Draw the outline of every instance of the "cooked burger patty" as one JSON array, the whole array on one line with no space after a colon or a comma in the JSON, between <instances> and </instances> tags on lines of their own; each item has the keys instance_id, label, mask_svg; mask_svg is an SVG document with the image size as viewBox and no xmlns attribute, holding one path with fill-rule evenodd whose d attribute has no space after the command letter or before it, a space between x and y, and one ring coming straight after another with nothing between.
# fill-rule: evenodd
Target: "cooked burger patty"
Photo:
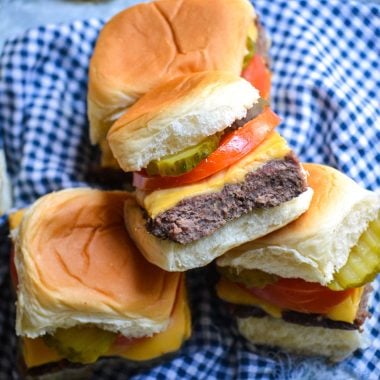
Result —
<instances>
[{"instance_id":1,"label":"cooked burger patty","mask_svg":"<svg viewBox=\"0 0 380 380\"><path fill-rule=\"evenodd\" d=\"M284 321L301 325L306 326L321 327L335 329L353 330L360 329L364 323L366 318L370 316L367 306L368 297L371 291L372 287L368 284L364 290L354 322L352 323L341 321L332 320L324 316L319 314L303 313L295 311L287 310L282 311L281 316ZM259 307L242 305L229 304L232 314L239 318L245 318L252 317L261 318L269 315L264 310Z\"/></svg>"},{"instance_id":2,"label":"cooked burger patty","mask_svg":"<svg viewBox=\"0 0 380 380\"><path fill-rule=\"evenodd\" d=\"M287 322L301 325L305 326L316 327L320 327L336 329L353 330L358 329L358 325L342 321L337 321L329 319L319 314L312 314L297 312L296 311L284 310L282 313L282 319ZM270 315L260 308L255 306L235 305L231 305L231 310L234 315L238 318L247 318L251 317L260 318Z\"/></svg>"},{"instance_id":3,"label":"cooked burger patty","mask_svg":"<svg viewBox=\"0 0 380 380\"><path fill-rule=\"evenodd\" d=\"M247 110L247 113L245 117L241 119L235 120L235 122L229 127L224 130L225 134L227 131L227 133L242 127L243 126L248 122L256 117L262 113L265 103L265 101L260 98L258 102L253 105L252 107Z\"/></svg>"},{"instance_id":4,"label":"cooked burger patty","mask_svg":"<svg viewBox=\"0 0 380 380\"><path fill-rule=\"evenodd\" d=\"M159 238L171 240L183 244L189 243L211 234L228 222L248 213L256 208L269 208L277 206L296 197L306 190L306 183L298 161L294 154L291 153L282 159L269 161L257 170L246 175L245 179L242 183L225 185L222 191L198 196L182 200L174 207L160 214L155 219L147 218L147 227L148 231Z\"/></svg>"}]
</instances>

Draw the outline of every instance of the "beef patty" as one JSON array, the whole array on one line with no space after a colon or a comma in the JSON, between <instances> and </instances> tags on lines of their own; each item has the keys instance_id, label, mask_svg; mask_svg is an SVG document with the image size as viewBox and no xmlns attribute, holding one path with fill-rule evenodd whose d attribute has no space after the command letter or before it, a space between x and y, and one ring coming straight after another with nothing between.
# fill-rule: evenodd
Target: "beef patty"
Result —
<instances>
[{"instance_id":1,"label":"beef patty","mask_svg":"<svg viewBox=\"0 0 380 380\"><path fill-rule=\"evenodd\" d=\"M168 239L183 244L189 243L211 234L228 222L236 219L250 212L254 209L272 208L296 197L306 190L307 185L299 163L294 154L290 153L282 159L272 160L253 172L246 174L244 182L236 184L228 184L219 192L201 195L182 200L172 208L160 214L154 219L147 217L147 230L154 235L163 239Z\"/></svg>"}]
</instances>

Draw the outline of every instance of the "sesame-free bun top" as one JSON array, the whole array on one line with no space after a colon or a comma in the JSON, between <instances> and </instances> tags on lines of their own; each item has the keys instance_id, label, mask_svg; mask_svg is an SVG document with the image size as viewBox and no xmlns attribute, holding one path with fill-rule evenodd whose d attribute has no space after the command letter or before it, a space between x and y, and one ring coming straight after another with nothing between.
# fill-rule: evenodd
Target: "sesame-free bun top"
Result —
<instances>
[{"instance_id":1,"label":"sesame-free bun top","mask_svg":"<svg viewBox=\"0 0 380 380\"><path fill-rule=\"evenodd\" d=\"M226 70L239 75L241 71L244 56L246 52L246 42L249 28L256 16L253 8L248 0L162 0L130 7L113 17L100 32L90 64L89 72L88 111L90 122L90 134L93 144L104 140L109 127L119 114L145 93L157 85L179 75L207 70Z\"/></svg>"},{"instance_id":2,"label":"sesame-free bun top","mask_svg":"<svg viewBox=\"0 0 380 380\"><path fill-rule=\"evenodd\" d=\"M380 207L380 200L378 195L361 187L346 175L331 167L317 164L303 164L304 169L309 172L308 182L314 193L309 209L297 219L283 228L261 238L241 246L228 252L217 261L218 266L230 266L249 269L258 269L287 278L301 278L307 281L318 282L325 285L333 279L333 275L346 263L351 249L356 243L371 221L377 217Z\"/></svg>"},{"instance_id":3,"label":"sesame-free bun top","mask_svg":"<svg viewBox=\"0 0 380 380\"><path fill-rule=\"evenodd\" d=\"M228 72L218 71L205 72L180 76L156 87L141 98L121 117L117 120L109 131L107 139L114 156L124 171L135 171L146 167L150 161L178 152L190 146L196 145L207 137L223 130L232 124L236 120L245 117L249 108L258 101L259 97L258 91L248 82L244 79Z\"/></svg>"},{"instance_id":4,"label":"sesame-free bun top","mask_svg":"<svg viewBox=\"0 0 380 380\"><path fill-rule=\"evenodd\" d=\"M149 336L166 328L174 305L180 280L180 274L166 272L146 261L130 239L124 226L123 205L130 195L124 192L106 192L88 189L70 189L49 194L41 198L27 210L19 228L14 234L16 245L15 261L19 280L16 324L17 334L34 338L59 328L67 328L75 325L89 323L131 337Z\"/></svg>"}]
</instances>

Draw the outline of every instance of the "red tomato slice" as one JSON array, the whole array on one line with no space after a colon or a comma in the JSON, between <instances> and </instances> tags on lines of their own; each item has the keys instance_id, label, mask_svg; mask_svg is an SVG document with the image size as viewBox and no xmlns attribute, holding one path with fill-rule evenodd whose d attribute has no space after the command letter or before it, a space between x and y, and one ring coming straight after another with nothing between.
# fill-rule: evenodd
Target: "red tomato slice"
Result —
<instances>
[{"instance_id":1,"label":"red tomato slice","mask_svg":"<svg viewBox=\"0 0 380 380\"><path fill-rule=\"evenodd\" d=\"M257 297L283 309L285 309L308 313L326 314L332 307L340 303L354 291L354 289L350 289L342 291L333 291L328 288L316 283L307 282L301 279L287 279L283 278L274 283L268 285L263 288L251 288L247 290Z\"/></svg>"},{"instance_id":2,"label":"red tomato slice","mask_svg":"<svg viewBox=\"0 0 380 380\"><path fill-rule=\"evenodd\" d=\"M150 177L143 171L134 173L133 178L133 185L139 189L148 190L153 190L161 188L166 188L175 187L197 182L216 173L228 167L238 161L247 154L257 147L280 122L280 118L269 108L265 108L263 112L255 118L251 120L242 127L225 136L222 140L218 148L191 171L179 176L166 176L168 177L154 176Z\"/></svg>"},{"instance_id":3,"label":"red tomato slice","mask_svg":"<svg viewBox=\"0 0 380 380\"><path fill-rule=\"evenodd\" d=\"M257 54L255 54L242 72L241 76L251 83L254 87L258 89L261 97L267 100L269 99L271 83L271 72L267 67L265 61L263 57Z\"/></svg>"}]
</instances>

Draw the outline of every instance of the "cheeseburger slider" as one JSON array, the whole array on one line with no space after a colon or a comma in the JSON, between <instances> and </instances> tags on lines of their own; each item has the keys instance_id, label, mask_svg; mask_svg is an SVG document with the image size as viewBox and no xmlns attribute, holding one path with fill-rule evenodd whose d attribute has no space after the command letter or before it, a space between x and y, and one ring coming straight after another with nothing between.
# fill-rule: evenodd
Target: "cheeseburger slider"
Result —
<instances>
[{"instance_id":1,"label":"cheeseburger slider","mask_svg":"<svg viewBox=\"0 0 380 380\"><path fill-rule=\"evenodd\" d=\"M119 357L135 362L141 362L160 357L164 354L178 350L182 343L190 334L190 320L183 275L164 271L145 260L126 233L123 217L123 204L131 196L124 192L105 192L88 189L69 189L44 196L25 212L20 223L18 214L11 216L12 234L15 249L14 258L17 275L17 301L16 334L21 337L23 356L28 375L36 375L66 366L93 363L104 357Z\"/></svg>"},{"instance_id":2,"label":"cheeseburger slider","mask_svg":"<svg viewBox=\"0 0 380 380\"><path fill-rule=\"evenodd\" d=\"M102 150L102 166L114 166L112 155L106 142L106 135L113 122L140 97L154 87L179 75L208 70L225 70L238 75L242 74L262 91L262 97L269 97L270 75L266 59L267 43L253 8L248 0L161 0L133 6L114 16L100 32L89 67L88 112L90 123L90 134L92 143L99 144Z\"/></svg>"},{"instance_id":3,"label":"cheeseburger slider","mask_svg":"<svg viewBox=\"0 0 380 380\"><path fill-rule=\"evenodd\" d=\"M264 235L294 220L308 208L313 191L307 187L306 176L297 159L285 141L274 129L280 120L259 97L258 91L245 80L228 72L204 72L179 77L157 87L145 95L137 102L113 125L108 134L108 141L115 157L123 171L134 172L134 182L137 202L131 199L126 202L125 213L126 225L131 236L148 260L169 271L180 271L205 265L231 248Z\"/></svg>"},{"instance_id":4,"label":"cheeseburger slider","mask_svg":"<svg viewBox=\"0 0 380 380\"><path fill-rule=\"evenodd\" d=\"M305 168L309 173L309 183L315 192L309 210L295 221L281 229L261 238L233 249L216 261L222 277L216 288L219 297L231 304L232 310L236 314L239 330L246 338L254 343L280 347L297 353L326 356L333 360L341 360L366 342L362 333L364 320L368 317L367 300L371 288L369 284L380 270L380 199L376 194L362 188L342 173L330 167L314 164L305 164Z\"/></svg>"}]
</instances>

